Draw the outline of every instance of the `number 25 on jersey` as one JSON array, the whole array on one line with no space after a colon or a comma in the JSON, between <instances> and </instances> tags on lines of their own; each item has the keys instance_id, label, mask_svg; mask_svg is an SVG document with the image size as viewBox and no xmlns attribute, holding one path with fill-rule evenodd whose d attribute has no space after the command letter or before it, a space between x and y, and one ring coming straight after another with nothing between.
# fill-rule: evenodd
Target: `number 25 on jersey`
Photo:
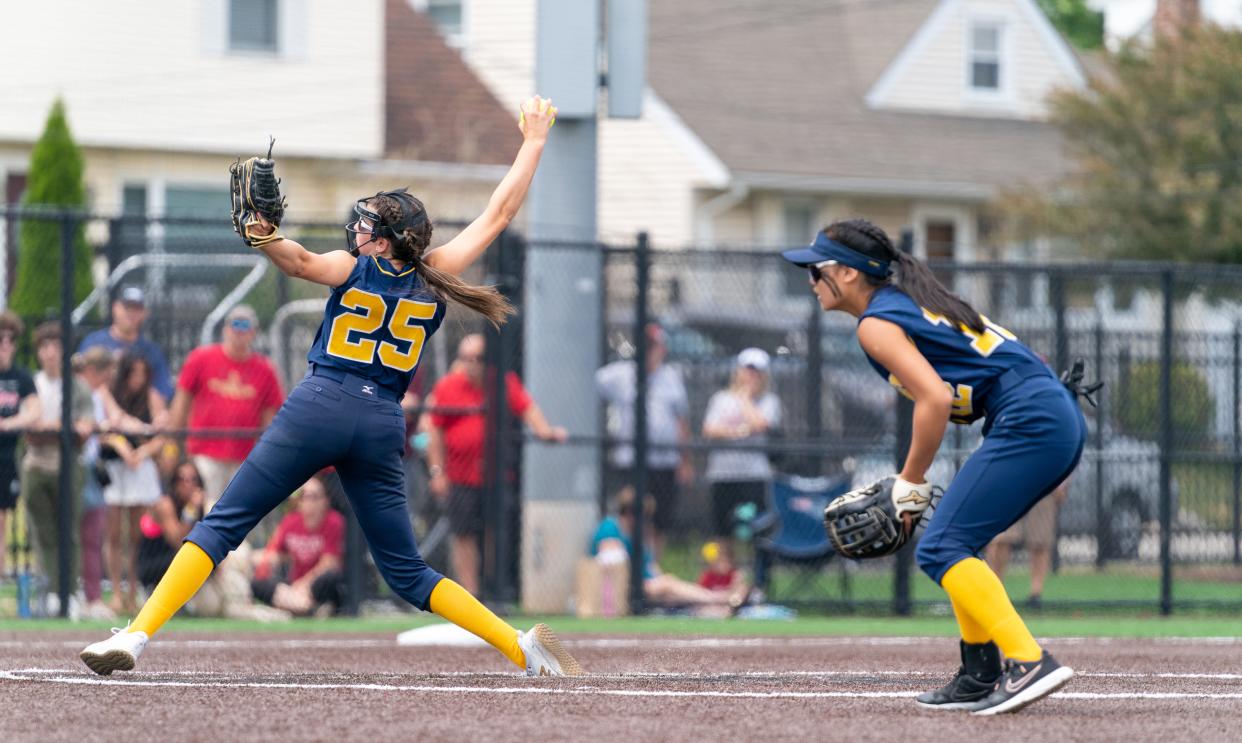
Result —
<instances>
[{"instance_id":1,"label":"number 25 on jersey","mask_svg":"<svg viewBox=\"0 0 1242 743\"><path fill-rule=\"evenodd\" d=\"M377 339L389 306L382 296L352 286L341 298L340 305L345 310L334 319L326 348L328 353L337 357L364 364L372 364L377 354L382 365L403 372L409 372L418 364L426 337L426 329L420 322L434 318L437 309L436 304L400 298L387 327L388 334L394 339L408 344L408 349L403 352L397 344L385 339Z\"/></svg>"}]
</instances>

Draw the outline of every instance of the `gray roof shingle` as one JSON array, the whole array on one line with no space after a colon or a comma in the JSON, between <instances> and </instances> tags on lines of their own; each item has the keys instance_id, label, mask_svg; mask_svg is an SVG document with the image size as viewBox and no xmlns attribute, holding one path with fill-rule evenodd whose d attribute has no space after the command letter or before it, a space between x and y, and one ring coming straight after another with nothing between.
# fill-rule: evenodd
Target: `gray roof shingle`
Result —
<instances>
[{"instance_id":1,"label":"gray roof shingle","mask_svg":"<svg viewBox=\"0 0 1242 743\"><path fill-rule=\"evenodd\" d=\"M653 88L739 179L773 187L884 193L942 193L984 199L999 186L1023 180L1049 181L1066 168L1059 132L1050 124L1036 121L869 109L863 97L935 8L939 0L658 0L650 6L649 80Z\"/></svg>"}]
</instances>

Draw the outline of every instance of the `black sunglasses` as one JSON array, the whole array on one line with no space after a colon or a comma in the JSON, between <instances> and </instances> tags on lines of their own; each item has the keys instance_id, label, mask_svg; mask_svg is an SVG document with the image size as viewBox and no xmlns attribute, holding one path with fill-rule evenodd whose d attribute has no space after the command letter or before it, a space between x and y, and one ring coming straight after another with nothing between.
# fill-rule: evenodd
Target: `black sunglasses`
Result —
<instances>
[{"instance_id":1,"label":"black sunglasses","mask_svg":"<svg viewBox=\"0 0 1242 743\"><path fill-rule=\"evenodd\" d=\"M827 261L822 264L816 265L811 265L807 266L811 278L813 283L818 283L823 279L825 275L823 271L821 270L820 265L826 266L835 264L835 261Z\"/></svg>"}]
</instances>

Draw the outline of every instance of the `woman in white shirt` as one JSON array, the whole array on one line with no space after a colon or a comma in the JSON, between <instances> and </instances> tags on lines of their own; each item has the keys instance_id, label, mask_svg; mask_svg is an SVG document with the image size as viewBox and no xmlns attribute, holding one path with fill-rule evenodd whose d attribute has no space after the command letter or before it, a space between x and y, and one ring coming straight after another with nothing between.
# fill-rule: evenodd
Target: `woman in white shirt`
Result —
<instances>
[{"instance_id":1,"label":"woman in white shirt","mask_svg":"<svg viewBox=\"0 0 1242 743\"><path fill-rule=\"evenodd\" d=\"M770 356L759 348L747 348L738 355L730 386L714 394L709 403L703 426L703 437L733 443L766 443L769 432L780 426L782 413L779 399L768 389ZM713 450L709 455L706 476L711 488L713 536L732 537L734 513L739 506L750 502L762 507L773 475L767 452L760 450L730 449Z\"/></svg>"}]
</instances>

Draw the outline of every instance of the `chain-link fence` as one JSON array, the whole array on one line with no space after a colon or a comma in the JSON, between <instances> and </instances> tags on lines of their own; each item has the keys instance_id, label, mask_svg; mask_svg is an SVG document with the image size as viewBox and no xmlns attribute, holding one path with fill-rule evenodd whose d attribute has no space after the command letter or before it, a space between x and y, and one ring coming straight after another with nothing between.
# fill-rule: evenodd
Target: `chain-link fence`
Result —
<instances>
[{"instance_id":1,"label":"chain-link fence","mask_svg":"<svg viewBox=\"0 0 1242 743\"><path fill-rule=\"evenodd\" d=\"M904 432L895 393L871 371L854 339L852 317L818 310L803 272L781 262L775 250L697 249L652 252L644 245L532 243L506 232L468 279L499 285L518 307L544 323L532 328L522 315L497 331L458 308L428 344L408 402L407 486L416 530L429 563L449 575L472 563L455 562L452 553L470 539L477 555L473 584L490 603L554 611L611 611L598 601L612 578L590 574L589 552L601 520L617 511L617 496L636 481L656 497L655 510L629 509L657 528L645 532L619 519L620 535L652 549L662 570L692 585L708 565L700 548L708 538L729 549L744 572L759 571L770 603L851 611L945 611L943 594L902 556L863 564L835 559L815 531L799 532L794 521L818 523L817 507L836 491L893 472ZM1242 565L1242 439L1238 425L1242 376L1242 272L1226 267L1068 263L933 265L940 278L1060 369L1083 356L1090 378L1106 381L1097 408L1087 408L1089 443L1055 518L1053 569L1041 594L1044 607L1237 607ZM285 392L306 372L305 354L320 323L327 288L286 278L214 220L111 218L9 211L3 228L12 237L20 220L53 223L67 251L79 229L96 252L95 289L87 296L63 296L50 311L21 311L28 326L67 308L68 349L110 322L109 306L124 286L140 287L147 298L144 334L162 349L175 376L193 348L215 341L228 310L241 301L255 308L261 326L253 347L272 360ZM475 332L487 338L481 407L439 409L446 417L483 416L482 519L473 529L454 529L447 501L431 496L441 463L417 421L437 383L452 370L459 342ZM718 394L736 383L738 353L747 347L766 351L766 385L780 411L765 434L733 437L707 420L729 415ZM345 563L352 589L347 609L374 608L390 594L377 580L354 527ZM951 428L930 477L946 484L979 441L979 425ZM289 235L319 252L339 246L340 225L295 225ZM630 602L673 610L691 610L703 597L689 589L666 596L643 596L631 579ZM1032 540L1019 544L1006 582L1019 603L1027 594ZM523 389L495 383L512 372L521 377L548 424L530 420ZM549 265L571 265L579 278L562 286L542 279ZM24 566L20 528L9 541L9 572ZM68 556L78 533L66 519L57 531ZM38 361L26 338L15 363L31 367ZM664 364L626 364L664 350ZM454 227L437 225L437 243L452 236ZM257 429L224 432L253 439Z\"/></svg>"}]
</instances>

